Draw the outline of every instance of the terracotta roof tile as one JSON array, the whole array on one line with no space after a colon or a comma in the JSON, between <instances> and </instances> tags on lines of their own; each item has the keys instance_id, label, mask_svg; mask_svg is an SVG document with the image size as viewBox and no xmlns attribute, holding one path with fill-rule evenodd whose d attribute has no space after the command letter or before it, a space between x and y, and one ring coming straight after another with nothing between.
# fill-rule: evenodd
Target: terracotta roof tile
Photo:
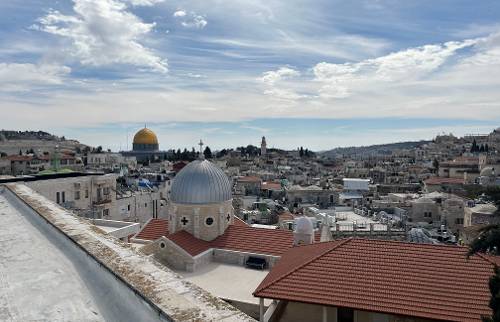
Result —
<instances>
[{"instance_id":1,"label":"terracotta roof tile","mask_svg":"<svg viewBox=\"0 0 500 322\"><path fill-rule=\"evenodd\" d=\"M134 238L146 240L155 240L163 236L168 236L169 234L168 220L164 219L151 218L145 225L138 234L136 234Z\"/></svg>"},{"instance_id":2,"label":"terracotta roof tile","mask_svg":"<svg viewBox=\"0 0 500 322\"><path fill-rule=\"evenodd\" d=\"M241 226L231 225L226 229L225 233L211 242L213 248L217 248L238 251L279 256L287 250L293 245L293 232L286 230L274 230L250 227L250 226L245 227Z\"/></svg>"},{"instance_id":3,"label":"terracotta roof tile","mask_svg":"<svg viewBox=\"0 0 500 322\"><path fill-rule=\"evenodd\" d=\"M448 184L464 184L464 179L462 178L455 178L435 177L431 177L424 181L424 183L429 185Z\"/></svg>"},{"instance_id":4,"label":"terracotta roof tile","mask_svg":"<svg viewBox=\"0 0 500 322\"><path fill-rule=\"evenodd\" d=\"M259 182L263 181L258 177L254 176L243 176L245 177L241 177L237 178L237 181L240 182Z\"/></svg>"},{"instance_id":5,"label":"terracotta roof tile","mask_svg":"<svg viewBox=\"0 0 500 322\"><path fill-rule=\"evenodd\" d=\"M167 237L189 253L190 255L195 256L210 248L222 249L257 254L262 254L276 256L280 256L293 246L293 232L288 230L255 228L250 226L233 225L228 226L224 234L209 242L204 241L196 238L189 233L184 231L180 231ZM320 241L320 233L316 231L315 236L316 241Z\"/></svg>"},{"instance_id":6,"label":"terracotta roof tile","mask_svg":"<svg viewBox=\"0 0 500 322\"><path fill-rule=\"evenodd\" d=\"M245 221L240 218L236 216L234 216L233 224L239 226L248 226L248 225Z\"/></svg>"},{"instance_id":7,"label":"terracotta roof tile","mask_svg":"<svg viewBox=\"0 0 500 322\"><path fill-rule=\"evenodd\" d=\"M282 187L281 183L277 182L263 182L262 187L263 190L282 190Z\"/></svg>"},{"instance_id":8,"label":"terracotta roof tile","mask_svg":"<svg viewBox=\"0 0 500 322\"><path fill-rule=\"evenodd\" d=\"M358 239L345 239L292 248L286 253L254 292L254 296L352 308L362 310L450 321L481 321L481 316L491 314L488 304L490 296L488 286L489 277L493 274L493 263L480 256L466 257L468 249L464 247L420 244L380 240Z\"/></svg>"},{"instance_id":9,"label":"terracotta roof tile","mask_svg":"<svg viewBox=\"0 0 500 322\"><path fill-rule=\"evenodd\" d=\"M7 156L6 158L11 161L30 161L34 158L32 156L22 155L9 155L11 156Z\"/></svg>"},{"instance_id":10,"label":"terracotta roof tile","mask_svg":"<svg viewBox=\"0 0 500 322\"><path fill-rule=\"evenodd\" d=\"M189 233L183 230L182 230L168 236L167 238L169 239L182 248L192 256L195 256L202 253L207 250L211 248L210 242L209 242L196 238Z\"/></svg>"}]
</instances>

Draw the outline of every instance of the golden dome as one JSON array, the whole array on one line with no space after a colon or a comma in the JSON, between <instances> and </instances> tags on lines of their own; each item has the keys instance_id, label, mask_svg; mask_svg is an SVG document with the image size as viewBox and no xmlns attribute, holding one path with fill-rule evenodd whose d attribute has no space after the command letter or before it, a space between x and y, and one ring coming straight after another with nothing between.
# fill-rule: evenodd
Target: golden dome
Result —
<instances>
[{"instance_id":1,"label":"golden dome","mask_svg":"<svg viewBox=\"0 0 500 322\"><path fill-rule=\"evenodd\" d=\"M145 144L156 145L158 144L158 140L156 135L154 132L147 128L143 128L136 133L133 140L133 144Z\"/></svg>"}]
</instances>

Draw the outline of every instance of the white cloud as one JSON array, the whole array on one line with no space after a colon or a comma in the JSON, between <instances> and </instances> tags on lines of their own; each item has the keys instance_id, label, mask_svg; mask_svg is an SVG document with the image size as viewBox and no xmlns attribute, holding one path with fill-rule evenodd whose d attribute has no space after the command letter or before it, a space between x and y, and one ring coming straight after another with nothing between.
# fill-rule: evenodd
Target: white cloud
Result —
<instances>
[{"instance_id":1,"label":"white cloud","mask_svg":"<svg viewBox=\"0 0 500 322\"><path fill-rule=\"evenodd\" d=\"M264 94L272 97L278 100L288 102L292 102L301 98L304 96L297 93L293 90L289 88L284 88L280 83L285 80L300 76L300 72L292 68L288 67L282 67L275 71L268 71L263 73L262 77L258 78L258 81L262 82L265 86Z\"/></svg>"},{"instance_id":2,"label":"white cloud","mask_svg":"<svg viewBox=\"0 0 500 322\"><path fill-rule=\"evenodd\" d=\"M268 71L264 73L260 80L264 83L268 85L273 85L280 80L298 76L300 76L300 72L296 70L289 67L282 67L275 71Z\"/></svg>"},{"instance_id":3,"label":"white cloud","mask_svg":"<svg viewBox=\"0 0 500 322\"><path fill-rule=\"evenodd\" d=\"M79 60L81 64L99 66L117 64L127 64L142 67L147 67L154 71L167 72L167 61L154 54L151 49L147 48L140 43L140 39L145 37L155 27L154 23L145 23L139 18L127 10L126 4L113 0L74 0L74 15L65 15L57 11L51 11L43 17L39 18L36 28L42 31L69 39L72 45L70 51L71 56ZM136 3L152 3L156 1L143 0L139 1L135 0Z\"/></svg>"},{"instance_id":4,"label":"white cloud","mask_svg":"<svg viewBox=\"0 0 500 322\"><path fill-rule=\"evenodd\" d=\"M178 10L172 15L176 18L182 19L181 24L181 25L186 28L202 29L205 28L208 23L205 17L196 13L197 12L190 12L189 14L184 10Z\"/></svg>"},{"instance_id":5,"label":"white cloud","mask_svg":"<svg viewBox=\"0 0 500 322\"><path fill-rule=\"evenodd\" d=\"M0 91L22 91L30 89L33 86L56 85L62 84L65 76L72 71L69 67L65 66L46 64L37 65L28 63L23 64L17 63L0 63L0 82L3 84Z\"/></svg>"},{"instance_id":6,"label":"white cloud","mask_svg":"<svg viewBox=\"0 0 500 322\"><path fill-rule=\"evenodd\" d=\"M136 6L153 6L160 3L164 2L166 0L127 0L131 5Z\"/></svg>"},{"instance_id":7,"label":"white cloud","mask_svg":"<svg viewBox=\"0 0 500 322\"><path fill-rule=\"evenodd\" d=\"M175 17L182 17L186 16L186 12L183 10L179 10L177 11L172 15Z\"/></svg>"},{"instance_id":8,"label":"white cloud","mask_svg":"<svg viewBox=\"0 0 500 322\"><path fill-rule=\"evenodd\" d=\"M465 40L461 42L448 42L441 45L427 45L396 52L373 59L369 59L354 63L335 64L323 62L318 64L313 67L313 72L315 76L315 80L321 84L320 95L327 98L343 98L351 96L354 91L369 89L370 86L380 87L384 83L393 84L397 82L399 84L404 83L408 84L429 76L447 63L450 58L456 54L458 50L474 46L479 41L475 40Z\"/></svg>"}]
</instances>

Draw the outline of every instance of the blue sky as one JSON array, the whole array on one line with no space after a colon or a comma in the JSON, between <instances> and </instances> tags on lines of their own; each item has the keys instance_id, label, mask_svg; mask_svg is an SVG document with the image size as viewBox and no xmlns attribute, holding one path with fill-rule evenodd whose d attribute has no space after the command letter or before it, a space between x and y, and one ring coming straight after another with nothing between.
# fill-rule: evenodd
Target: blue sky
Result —
<instances>
[{"instance_id":1,"label":"blue sky","mask_svg":"<svg viewBox=\"0 0 500 322\"><path fill-rule=\"evenodd\" d=\"M278 1L272 0L260 1L84 0L19 0L0 2L0 82L0 127L10 129L40 129L75 138L85 143L118 149L127 147L127 139L145 123L157 132L163 149L194 146L201 136L213 148L231 147L259 142L263 134L270 146L292 148L302 145L318 151L338 146L363 145L403 140L429 139L442 132L459 134L489 132L500 124L500 2L493 0L471 1L450 0L420 1Z\"/></svg>"}]
</instances>

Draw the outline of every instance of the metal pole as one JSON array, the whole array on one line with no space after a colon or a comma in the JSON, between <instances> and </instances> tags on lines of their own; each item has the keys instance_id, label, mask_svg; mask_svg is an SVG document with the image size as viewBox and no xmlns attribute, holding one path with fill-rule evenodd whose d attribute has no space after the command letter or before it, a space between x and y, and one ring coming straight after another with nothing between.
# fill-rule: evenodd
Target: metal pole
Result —
<instances>
[{"instance_id":1,"label":"metal pole","mask_svg":"<svg viewBox=\"0 0 500 322\"><path fill-rule=\"evenodd\" d=\"M264 298L260 298L259 302L260 316L259 320L260 322L264 322Z\"/></svg>"}]
</instances>

